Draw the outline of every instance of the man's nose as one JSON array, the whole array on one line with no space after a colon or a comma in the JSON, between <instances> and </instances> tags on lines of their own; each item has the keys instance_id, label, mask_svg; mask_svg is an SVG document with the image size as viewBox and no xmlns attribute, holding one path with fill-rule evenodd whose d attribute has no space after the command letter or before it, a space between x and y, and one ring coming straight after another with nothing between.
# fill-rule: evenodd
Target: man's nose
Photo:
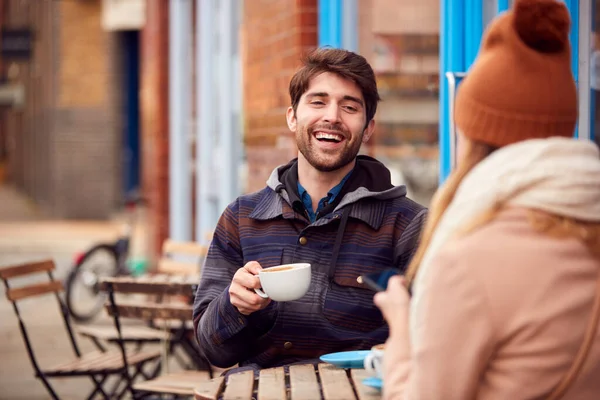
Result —
<instances>
[{"instance_id":1,"label":"man's nose","mask_svg":"<svg viewBox=\"0 0 600 400\"><path fill-rule=\"evenodd\" d=\"M336 123L339 122L340 115L339 112L339 108L336 104L330 103L326 109L325 111L324 120L326 122L332 123Z\"/></svg>"}]
</instances>

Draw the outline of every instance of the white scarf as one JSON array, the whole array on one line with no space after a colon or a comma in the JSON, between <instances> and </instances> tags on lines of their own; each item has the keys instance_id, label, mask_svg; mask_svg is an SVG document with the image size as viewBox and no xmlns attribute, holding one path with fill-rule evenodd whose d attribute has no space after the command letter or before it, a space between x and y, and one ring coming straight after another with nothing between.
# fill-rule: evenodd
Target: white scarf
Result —
<instances>
[{"instance_id":1,"label":"white scarf","mask_svg":"<svg viewBox=\"0 0 600 400\"><path fill-rule=\"evenodd\" d=\"M415 295L412 302L414 307L420 300L419 282L425 277L432 258L453 234L471 222L478 216L500 203L508 205L541 210L552 214L579 219L585 221L600 221L600 151L593 142L566 138L549 138L528 140L504 147L494 152L470 171L460 184L454 198L446 210L439 223L420 265L415 281Z\"/></svg>"}]
</instances>

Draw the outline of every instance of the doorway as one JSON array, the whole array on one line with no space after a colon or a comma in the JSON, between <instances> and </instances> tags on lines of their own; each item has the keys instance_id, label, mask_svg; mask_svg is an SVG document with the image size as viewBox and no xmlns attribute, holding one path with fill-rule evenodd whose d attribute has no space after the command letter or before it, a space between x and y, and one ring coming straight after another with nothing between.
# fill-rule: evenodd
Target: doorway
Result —
<instances>
[{"instance_id":1,"label":"doorway","mask_svg":"<svg viewBox=\"0 0 600 400\"><path fill-rule=\"evenodd\" d=\"M123 31L119 33L121 38L123 78L122 82L123 114L123 139L122 143L123 147L123 191L125 196L139 191L140 181L140 105L139 97L140 81L139 42L139 31Z\"/></svg>"}]
</instances>

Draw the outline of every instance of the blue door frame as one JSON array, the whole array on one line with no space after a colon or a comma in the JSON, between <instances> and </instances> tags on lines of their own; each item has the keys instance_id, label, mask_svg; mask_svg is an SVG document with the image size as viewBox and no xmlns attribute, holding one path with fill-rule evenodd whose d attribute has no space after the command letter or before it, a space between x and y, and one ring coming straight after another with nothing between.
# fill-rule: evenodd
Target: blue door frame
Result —
<instances>
[{"instance_id":1,"label":"blue door frame","mask_svg":"<svg viewBox=\"0 0 600 400\"><path fill-rule=\"evenodd\" d=\"M440 59L439 138L439 178L440 184L444 182L452 168L452 147L450 129L450 108L449 87L446 72L465 73L473 62L478 52L482 35L485 29L484 24L485 19L483 2L492 0L441 0ZM572 67L575 79L578 80L579 46L579 0L566 0L565 2L571 14L571 23L570 39L572 46ZM509 9L509 0L495 0L495 15Z\"/></svg>"}]
</instances>

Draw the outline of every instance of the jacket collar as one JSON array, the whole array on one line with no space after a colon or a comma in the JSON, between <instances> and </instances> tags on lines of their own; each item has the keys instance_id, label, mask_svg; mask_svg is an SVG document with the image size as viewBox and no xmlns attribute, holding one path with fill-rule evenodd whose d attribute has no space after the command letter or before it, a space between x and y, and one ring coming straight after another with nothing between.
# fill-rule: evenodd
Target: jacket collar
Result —
<instances>
[{"instance_id":1,"label":"jacket collar","mask_svg":"<svg viewBox=\"0 0 600 400\"><path fill-rule=\"evenodd\" d=\"M379 198L383 199L397 197L402 193L406 193L405 187L396 187L385 192L374 194L365 190L366 193L356 193L361 191L360 190L347 194L335 210L328 216L321 218L311 225L316 226L321 226L340 218L343 207L351 207L349 217L359 220L367 224L375 230L379 229L383 221L386 206L385 202L377 201L371 202L367 205L361 204L358 200L365 197ZM263 191L263 195L254 209L250 214L249 218L265 221L282 217L285 219L297 219L306 220L306 218L292 209L292 208L286 199L287 195L284 188L278 193L270 189ZM346 199L350 196L356 199Z\"/></svg>"}]
</instances>

